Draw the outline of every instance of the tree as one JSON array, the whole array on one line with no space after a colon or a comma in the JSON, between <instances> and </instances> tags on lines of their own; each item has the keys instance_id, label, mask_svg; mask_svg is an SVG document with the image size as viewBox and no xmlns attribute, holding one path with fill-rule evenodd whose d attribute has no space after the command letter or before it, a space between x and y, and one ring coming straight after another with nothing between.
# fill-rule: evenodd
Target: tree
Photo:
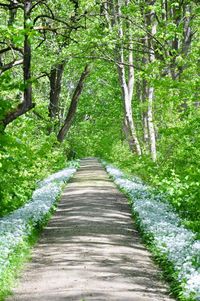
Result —
<instances>
[{"instance_id":1,"label":"tree","mask_svg":"<svg viewBox=\"0 0 200 301\"><path fill-rule=\"evenodd\" d=\"M89 65L86 65L84 70L81 75L77 85L75 89L73 94L68 112L65 120L63 125L60 130L57 137L59 142L62 142L67 134L71 126L74 119L77 108L78 102L80 98L81 92L82 94L83 86L84 82L88 76L90 72Z\"/></svg>"},{"instance_id":2,"label":"tree","mask_svg":"<svg viewBox=\"0 0 200 301\"><path fill-rule=\"evenodd\" d=\"M145 8L144 19L144 23L146 27L147 31L147 35L144 39L145 43L144 42L145 49L148 49L148 57L146 63L152 64L155 62L156 56L155 58L154 40L153 40L156 33L157 27L157 23L155 15L155 11L154 4L155 6L155 1L151 1L146 0L148 6ZM145 81L143 81L144 89L144 93L146 94L147 102L147 112L146 116L147 120L148 134L149 139L151 156L153 161L156 161L157 154L156 149L156 141L155 128L153 118L153 108L154 92L154 88L152 84L149 84Z\"/></svg>"},{"instance_id":3,"label":"tree","mask_svg":"<svg viewBox=\"0 0 200 301\"><path fill-rule=\"evenodd\" d=\"M49 116L52 120L52 123L59 114L59 101L61 90L61 86L62 80L65 64L65 62L64 62L52 67L50 73L49 77L50 85L50 95L49 112Z\"/></svg>"},{"instance_id":4,"label":"tree","mask_svg":"<svg viewBox=\"0 0 200 301\"><path fill-rule=\"evenodd\" d=\"M5 17L8 19L8 30L10 34L10 41L5 38L5 42L1 42L7 46L0 50L0 55L5 54L7 60L6 54L14 51L22 55L22 59L15 59L10 62L5 64L1 62L0 71L1 69L1 74L19 65L23 65L23 76L24 96L22 101L14 109L13 107L2 116L1 122L4 129L7 125L20 116L31 110L35 105L32 100L32 88L33 84L32 67L32 60L35 55L35 50L39 49L48 39L57 39L56 43L62 43L61 48L66 47L69 43L71 33L83 27L79 23L84 15L79 16L77 12L79 7L78 1L68 1L72 6L71 10L69 13L69 20L66 22L64 17L58 15L62 13L57 10L57 2L53 6L51 2L26 0L22 5L19 1L15 0L7 4L1 3L0 8L6 11ZM53 66L51 72L50 81L52 90L50 94L51 99L49 108L50 112L50 116L55 114L57 109L53 110L59 101L59 97L61 86L62 68L64 67L64 63L59 63L55 70L60 70L60 72L56 72L56 81L54 84L54 77ZM19 44L19 41L15 37L16 31L15 22L18 24L23 22L23 29L17 25L17 29L20 34L20 38L23 37L23 48L18 47L14 44ZM23 10L23 17L16 12L19 10ZM35 47L33 56L32 52L33 44ZM39 39L39 43L37 46L36 44ZM66 3L62 3L62 7ZM14 39L16 42L12 43ZM52 65L56 65L53 62Z\"/></svg>"},{"instance_id":5,"label":"tree","mask_svg":"<svg viewBox=\"0 0 200 301\"><path fill-rule=\"evenodd\" d=\"M106 21L108 25L109 30L112 31L116 28L118 33L119 39L115 47L115 57L114 59L117 63L117 67L122 94L122 98L124 107L124 128L126 136L129 142L130 148L136 152L140 156L142 153L140 144L136 130L136 126L134 120L132 112L133 108L132 105L132 101L134 90L135 78L135 74L133 56L133 41L130 21L125 18L122 13L122 5L120 1L112 2L112 5L106 2L103 7L105 14ZM128 7L131 1L125 1L124 6ZM127 52L124 50L128 48ZM127 56L127 62L125 61Z\"/></svg>"}]
</instances>

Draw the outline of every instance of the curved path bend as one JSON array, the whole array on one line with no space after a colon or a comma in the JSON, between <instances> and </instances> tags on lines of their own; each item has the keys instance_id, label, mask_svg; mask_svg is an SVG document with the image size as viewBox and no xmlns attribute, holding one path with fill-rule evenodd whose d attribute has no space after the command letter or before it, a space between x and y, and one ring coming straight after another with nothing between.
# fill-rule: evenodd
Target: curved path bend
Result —
<instances>
[{"instance_id":1,"label":"curved path bend","mask_svg":"<svg viewBox=\"0 0 200 301\"><path fill-rule=\"evenodd\" d=\"M136 301L167 301L172 300L169 295L167 286L159 278L159 271L152 262L149 252L143 246L132 222L130 210L126 198L109 178L100 163L94 158L81 160L81 167L68 184L64 191L56 212L47 225L32 253L32 261L27 264L17 286L13 291L13 295L6 300L11 301Z\"/></svg>"}]
</instances>

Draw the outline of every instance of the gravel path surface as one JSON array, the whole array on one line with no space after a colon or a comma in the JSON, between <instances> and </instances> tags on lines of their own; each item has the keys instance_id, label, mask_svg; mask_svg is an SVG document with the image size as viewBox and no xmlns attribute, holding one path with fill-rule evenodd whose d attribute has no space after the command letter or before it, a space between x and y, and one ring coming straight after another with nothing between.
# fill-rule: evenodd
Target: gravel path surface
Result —
<instances>
[{"instance_id":1,"label":"gravel path surface","mask_svg":"<svg viewBox=\"0 0 200 301\"><path fill-rule=\"evenodd\" d=\"M99 162L95 158L81 160L81 167L66 187L56 212L44 230L38 243L33 250L31 262L27 264L19 282L13 292L13 296L6 300L11 301L111 301L163 301L174 300L169 297L166 284L159 280L159 272L153 263L148 252L142 244L132 222L130 211L126 198L116 187L110 179Z\"/></svg>"}]
</instances>

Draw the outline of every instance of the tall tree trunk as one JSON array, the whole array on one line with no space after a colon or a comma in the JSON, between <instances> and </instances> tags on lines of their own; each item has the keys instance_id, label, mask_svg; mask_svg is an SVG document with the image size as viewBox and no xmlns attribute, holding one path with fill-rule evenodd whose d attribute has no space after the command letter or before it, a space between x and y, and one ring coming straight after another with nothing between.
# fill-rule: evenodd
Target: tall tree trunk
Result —
<instances>
[{"instance_id":1,"label":"tall tree trunk","mask_svg":"<svg viewBox=\"0 0 200 301\"><path fill-rule=\"evenodd\" d=\"M156 161L157 157L156 144L156 138L154 125L153 118L153 104L154 92L154 88L152 87L151 86L148 90L148 105L147 116L147 120L149 136L150 146L151 156L153 161Z\"/></svg>"},{"instance_id":2,"label":"tall tree trunk","mask_svg":"<svg viewBox=\"0 0 200 301\"><path fill-rule=\"evenodd\" d=\"M154 88L151 84L150 86L147 90L148 95L147 96L148 105L147 112L147 118L149 137L151 156L153 161L156 161L157 156L156 145L156 139L154 123L153 118L153 108L154 92ZM147 27L150 32L151 33L147 35L147 40L149 52L149 63L152 64L155 60L155 54L154 47L153 38L156 33L157 26L155 16L155 12L152 6L155 2L155 0L153 2L148 0L151 8L145 15L146 23Z\"/></svg>"},{"instance_id":3,"label":"tall tree trunk","mask_svg":"<svg viewBox=\"0 0 200 301\"><path fill-rule=\"evenodd\" d=\"M137 136L136 128L132 112L132 100L134 88L134 80L133 53L133 46L131 29L131 25L129 21L123 18L122 14L121 9L122 2L119 0L114 1L105 1L103 6L103 10L105 15L105 19L108 27L111 32L116 25L118 28L118 32L120 40L120 46L116 46L116 56L118 75L120 83L122 95L123 104L124 108L124 123L123 128L131 149L137 153L140 156L142 153L139 140ZM129 50L128 59L128 69L127 75L126 73L124 49L124 41L127 37L128 41L128 46ZM128 33L124 34L123 29L125 23ZM127 7L131 0L125 0L124 3ZM128 78L126 78L126 74Z\"/></svg>"},{"instance_id":4,"label":"tall tree trunk","mask_svg":"<svg viewBox=\"0 0 200 301\"><path fill-rule=\"evenodd\" d=\"M148 86L148 84L146 78L143 76L141 80L140 95L141 95L140 97L142 105L142 117L143 131L143 135L144 147L147 153L149 152L149 135L148 124L147 105ZM142 40L142 47L143 51L142 62L143 66L146 66L148 63L147 52L146 54L148 47L148 39L147 34Z\"/></svg>"},{"instance_id":5,"label":"tall tree trunk","mask_svg":"<svg viewBox=\"0 0 200 301\"><path fill-rule=\"evenodd\" d=\"M148 121L147 116L146 101L147 103L147 82L144 78L142 81L141 94L142 110L142 114L143 132L143 138L146 151L148 149L149 141Z\"/></svg>"},{"instance_id":6,"label":"tall tree trunk","mask_svg":"<svg viewBox=\"0 0 200 301\"><path fill-rule=\"evenodd\" d=\"M126 121L127 126L129 129L130 134L132 138L135 148L136 152L139 156L142 154L140 144L138 139L137 136L135 125L132 114L132 98L130 98L130 97L132 93L128 88L126 81L125 69L124 65L121 65L118 68L118 72L121 85L122 94L124 105L124 113ZM123 60L121 55L121 60L119 61L123 64Z\"/></svg>"},{"instance_id":7,"label":"tall tree trunk","mask_svg":"<svg viewBox=\"0 0 200 301\"><path fill-rule=\"evenodd\" d=\"M24 88L24 98L23 102L19 104L16 108L7 114L4 118L3 122L4 128L10 123L17 118L33 108L36 105L32 103L32 94L31 73L31 46L29 38L29 34L26 32L30 29L27 21L29 20L31 16L32 0L25 0L24 3L24 28L25 32L24 41L23 70Z\"/></svg>"},{"instance_id":8,"label":"tall tree trunk","mask_svg":"<svg viewBox=\"0 0 200 301\"><path fill-rule=\"evenodd\" d=\"M64 123L57 136L58 141L61 142L63 141L67 134L73 122L76 112L79 99L83 89L83 85L90 72L89 67L87 64L83 72L82 73L78 83L73 94L69 109L65 120Z\"/></svg>"},{"instance_id":9,"label":"tall tree trunk","mask_svg":"<svg viewBox=\"0 0 200 301\"><path fill-rule=\"evenodd\" d=\"M59 112L59 102L61 90L61 86L63 73L65 64L63 63L53 67L51 70L49 79L50 81L50 94L49 113L49 117L52 118L52 119L57 117Z\"/></svg>"},{"instance_id":10,"label":"tall tree trunk","mask_svg":"<svg viewBox=\"0 0 200 301\"><path fill-rule=\"evenodd\" d=\"M128 142L130 150L131 150L133 153L135 149L134 142L131 135L130 136L130 131L127 123L127 119L125 118L124 118L123 125L123 131L125 135L126 139L127 143Z\"/></svg>"},{"instance_id":11,"label":"tall tree trunk","mask_svg":"<svg viewBox=\"0 0 200 301\"><path fill-rule=\"evenodd\" d=\"M184 20L183 21L184 26L183 27L183 32L182 47L181 51L183 58L187 56L189 52L191 46L193 34L191 27L192 9L191 4L186 4L183 9ZM184 70L186 66L187 65L183 65L178 67L178 76L180 79L180 77Z\"/></svg>"},{"instance_id":12,"label":"tall tree trunk","mask_svg":"<svg viewBox=\"0 0 200 301\"><path fill-rule=\"evenodd\" d=\"M185 56L187 56L188 53L191 45L193 34L191 27L192 11L192 9L191 4L186 4L184 8L184 26L183 33L182 50L182 54Z\"/></svg>"},{"instance_id":13,"label":"tall tree trunk","mask_svg":"<svg viewBox=\"0 0 200 301\"><path fill-rule=\"evenodd\" d=\"M134 77L133 54L133 50L132 35L130 31L129 32L129 46L128 65L129 63L128 72L128 82L126 79L126 75L124 55L123 42L124 37L123 26L121 16L121 9L119 1L117 3L116 11L117 13L116 20L118 24L118 28L119 36L121 40L121 45L119 49L117 49L118 54L116 54L119 62L118 67L118 73L121 86L122 95L124 106L124 113L127 125L129 129L132 140L133 141L135 150L140 157L142 153L139 141L137 136L136 129L132 113L132 100L134 88L134 82L135 78Z\"/></svg>"}]
</instances>

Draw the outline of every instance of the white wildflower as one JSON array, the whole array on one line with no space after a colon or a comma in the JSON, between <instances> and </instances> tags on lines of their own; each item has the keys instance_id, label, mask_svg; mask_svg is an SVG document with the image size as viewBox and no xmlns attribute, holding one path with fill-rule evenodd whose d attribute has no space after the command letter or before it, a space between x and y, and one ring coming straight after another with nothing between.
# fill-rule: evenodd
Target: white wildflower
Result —
<instances>
[{"instance_id":1,"label":"white wildflower","mask_svg":"<svg viewBox=\"0 0 200 301\"><path fill-rule=\"evenodd\" d=\"M195 234L181 225L181 221L178 215L174 213L172 208L166 201L164 195L160 195L156 196L150 191L150 187L146 186L137 178L128 179L121 171L114 167L108 165L104 162L108 173L112 176L116 184L122 189L128 193L133 203L132 210L138 214L142 228L148 233L150 233L154 240L154 243L159 251L168 258L169 261L173 264L175 269L178 273L178 280L181 284L183 289L183 293L186 298L190 298L191 295L195 300L200 300L200 241L195 240Z\"/></svg>"},{"instance_id":2,"label":"white wildflower","mask_svg":"<svg viewBox=\"0 0 200 301\"><path fill-rule=\"evenodd\" d=\"M76 169L71 167L60 171L52 175L38 184L38 188L33 192L32 199L22 207L16 210L11 214L0 219L0 280L3 275L6 269L9 264L9 256L13 253L15 249L25 238L31 234L32 228L42 221L45 216L50 210L55 202L58 196L61 192L62 184L70 178L74 173Z\"/></svg>"}]
</instances>

